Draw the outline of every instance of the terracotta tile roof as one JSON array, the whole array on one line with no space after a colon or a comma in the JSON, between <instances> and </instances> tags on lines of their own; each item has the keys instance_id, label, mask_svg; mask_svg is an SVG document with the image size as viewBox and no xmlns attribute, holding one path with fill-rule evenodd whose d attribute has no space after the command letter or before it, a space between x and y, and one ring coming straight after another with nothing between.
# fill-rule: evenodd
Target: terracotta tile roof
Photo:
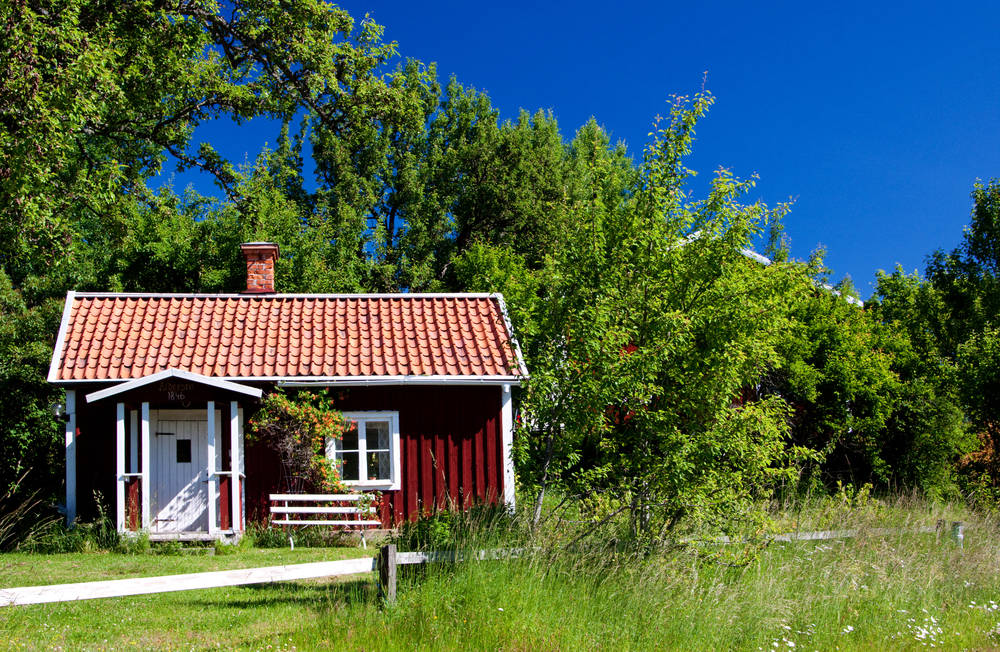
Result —
<instances>
[{"instance_id":1,"label":"terracotta tile roof","mask_svg":"<svg viewBox=\"0 0 1000 652\"><path fill-rule=\"evenodd\" d=\"M310 378L396 376L514 377L525 372L510 344L511 336L499 297L487 295L150 295L69 293L50 373L51 381L112 380L138 378L170 368L223 378Z\"/></svg>"}]
</instances>

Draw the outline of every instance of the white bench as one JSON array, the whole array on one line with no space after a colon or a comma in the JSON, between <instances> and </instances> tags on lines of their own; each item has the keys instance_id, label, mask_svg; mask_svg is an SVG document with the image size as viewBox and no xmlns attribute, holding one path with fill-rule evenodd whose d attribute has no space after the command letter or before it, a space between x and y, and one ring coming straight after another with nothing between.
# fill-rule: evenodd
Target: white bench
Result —
<instances>
[{"instance_id":1,"label":"white bench","mask_svg":"<svg viewBox=\"0 0 1000 652\"><path fill-rule=\"evenodd\" d=\"M373 528L383 525L380 520L370 518L374 510L372 506L377 498L373 494L269 494L270 510L273 525L291 526L303 526L318 525L337 526L361 532L361 546L367 548L364 534L365 528ZM294 549L294 542L289 535L290 544Z\"/></svg>"}]
</instances>

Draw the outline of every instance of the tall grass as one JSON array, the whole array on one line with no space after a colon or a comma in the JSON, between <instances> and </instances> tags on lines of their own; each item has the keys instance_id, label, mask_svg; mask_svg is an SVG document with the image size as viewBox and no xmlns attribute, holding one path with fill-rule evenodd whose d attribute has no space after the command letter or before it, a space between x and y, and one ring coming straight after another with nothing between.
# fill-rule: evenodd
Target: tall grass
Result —
<instances>
[{"instance_id":1,"label":"tall grass","mask_svg":"<svg viewBox=\"0 0 1000 652\"><path fill-rule=\"evenodd\" d=\"M27 647L249 647L254 649L515 650L636 649L727 650L989 648L1000 646L1000 527L992 515L924 502L914 497L875 500L867 491L845 490L832 497L774 505L774 530L858 529L858 538L768 544L754 557L715 554L733 548L713 543L634 550L597 532L576 542L582 526L552 519L535 532L500 511L477 510L465 515L435 515L400 532L399 546L477 548L520 547L525 554L512 559L401 567L397 602L383 606L376 596L374 576L189 592L91 602L18 608L1 614L0 634ZM69 555L70 566L92 556L92 572L116 563L136 573L182 572L193 564L261 565L260 555L281 555L282 563L320 559L343 551L297 549L292 551L238 549L225 558L137 557ZM933 525L939 519L966 521L968 528L964 548L958 548L947 535L903 533L875 537L874 529ZM59 556L9 555L11 562L57 566ZM60 575L60 581L95 579ZM726 563L731 558L750 559L746 564Z\"/></svg>"},{"instance_id":2,"label":"tall grass","mask_svg":"<svg viewBox=\"0 0 1000 652\"><path fill-rule=\"evenodd\" d=\"M858 538L813 542L771 543L747 564L729 565L711 553L718 547L709 544L640 555L600 546L567 548L546 545L518 559L402 568L398 602L382 612L343 597L329 604L317 640L315 631L292 640L299 645L396 649L680 649L890 649L991 647L1000 644L1000 585L997 523L989 518L908 498L888 502L857 495L795 505L778 519L826 529L860 529ZM948 537L904 532L889 536L868 536L866 529L926 525L944 517L961 517L971 522L965 547L960 550Z\"/></svg>"},{"instance_id":3,"label":"tall grass","mask_svg":"<svg viewBox=\"0 0 1000 652\"><path fill-rule=\"evenodd\" d=\"M34 532L51 526L59 520L58 516L47 511L40 490L30 491L24 489L25 480L30 472L30 469L16 479L0 496L0 551L12 549L22 540Z\"/></svg>"}]
</instances>

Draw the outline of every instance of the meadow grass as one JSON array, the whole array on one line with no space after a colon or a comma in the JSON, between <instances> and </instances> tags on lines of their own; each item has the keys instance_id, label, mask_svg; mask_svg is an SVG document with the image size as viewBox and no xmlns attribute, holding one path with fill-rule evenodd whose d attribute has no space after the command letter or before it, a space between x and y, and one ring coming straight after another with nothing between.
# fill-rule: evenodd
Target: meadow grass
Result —
<instances>
[{"instance_id":1,"label":"meadow grass","mask_svg":"<svg viewBox=\"0 0 1000 652\"><path fill-rule=\"evenodd\" d=\"M811 506L782 505L781 519L826 529L859 528L860 537L833 541L776 543L767 546L748 564L732 565L713 554L721 548L708 544L642 556L602 549L570 553L545 541L536 553L517 559L400 568L398 599L395 605L381 606L372 574L332 581L299 582L5 609L0 612L0 644L10 648L123 649L151 648L188 649L245 647L253 649L480 650L668 649L817 650L918 649L988 649L1000 646L1000 529L992 519L959 509L903 500L890 503L855 497ZM228 556L204 557L105 554L0 556L0 586L43 582L10 581L37 576L63 581L303 562L364 554L359 549L239 550ZM932 534L865 535L866 528L933 525L937 518L962 519L969 525L964 548Z\"/></svg>"}]
</instances>

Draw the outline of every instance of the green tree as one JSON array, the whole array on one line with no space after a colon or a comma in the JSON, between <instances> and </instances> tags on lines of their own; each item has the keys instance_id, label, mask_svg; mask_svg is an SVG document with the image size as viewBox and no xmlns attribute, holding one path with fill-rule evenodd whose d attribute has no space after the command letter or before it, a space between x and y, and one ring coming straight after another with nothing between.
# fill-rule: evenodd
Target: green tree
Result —
<instances>
[{"instance_id":1,"label":"green tree","mask_svg":"<svg viewBox=\"0 0 1000 652\"><path fill-rule=\"evenodd\" d=\"M877 296L878 311L884 320L896 323L908 333L913 352L904 366L903 376L908 382L908 389L923 387L937 399L923 403L939 406L933 412L949 424L944 432L957 433L959 429L955 424L961 419L979 439L979 451L965 460L966 476L971 478L975 489L986 484L995 485L1000 477L1000 462L996 452L1000 443L1000 411L989 389L999 383L1000 375L993 361L995 331L1000 324L1000 181L992 180L986 183L977 183L972 194L973 206L970 225L966 229L962 243L950 253L935 251L928 260L926 281L916 275L908 276L898 269L891 275L880 275ZM930 440L949 442L948 451L954 451L953 443L962 441L960 437L939 436ZM957 405L961 405L963 416L956 415ZM959 447L968 451L967 440Z\"/></svg>"},{"instance_id":2,"label":"green tree","mask_svg":"<svg viewBox=\"0 0 1000 652\"><path fill-rule=\"evenodd\" d=\"M653 537L671 532L682 522L717 519L726 529L763 517L753 500L767 494L774 479L787 473L785 447L787 404L778 397L738 400L778 358L775 335L787 327L781 307L801 271L791 266L762 267L742 252L773 212L762 204L743 205L738 200L754 185L720 170L706 199L691 201L685 185L691 173L684 165L697 123L713 102L711 95L699 94L689 103L681 98L673 107L666 125L657 129L637 182L603 156L588 170L596 182L577 207L576 221L565 229L543 272L542 298L537 304L537 335L533 343L521 444L540 503L548 486L588 496L605 518L626 513L634 536Z\"/></svg>"},{"instance_id":3,"label":"green tree","mask_svg":"<svg viewBox=\"0 0 1000 652\"><path fill-rule=\"evenodd\" d=\"M94 0L17 0L0 5L0 28L5 36L0 72L0 273L3 280L4 308L0 317L0 386L6 394L20 396L18 410L0 413L0 445L6 453L0 461L0 480L6 484L25 463L24 450L52 456L59 436L58 423L44 416L54 392L45 384L46 350L51 351L60 300L67 289L232 290L241 271L235 244L243 233L290 233L315 246L316 238L302 238L300 198L277 193L280 174L255 169L242 173L205 143L191 142L195 127L222 116L241 122L261 115L288 121L303 110L329 134L354 132L372 121L372 107L407 106L408 90L376 70L395 54L395 44L381 42L381 27L366 19L356 28L348 13L320 0L241 0L222 6L214 0L170 0L142 3L111 3ZM212 175L223 194L223 202L169 191L151 192L145 185L169 158ZM334 266L339 262L325 252L311 258Z\"/></svg>"},{"instance_id":4,"label":"green tree","mask_svg":"<svg viewBox=\"0 0 1000 652\"><path fill-rule=\"evenodd\" d=\"M899 381L892 400L892 411L882 438L883 455L892 469L894 483L906 487L918 487L931 496L954 496L956 489L956 471L961 457L976 448L976 437L968 428L956 380L957 367L941 350L940 335L946 327L946 312L941 295L935 286L915 273L908 275L898 266L892 274L878 273L875 294L866 306L866 311L888 331L884 350L891 355L891 366Z\"/></svg>"}]
</instances>

